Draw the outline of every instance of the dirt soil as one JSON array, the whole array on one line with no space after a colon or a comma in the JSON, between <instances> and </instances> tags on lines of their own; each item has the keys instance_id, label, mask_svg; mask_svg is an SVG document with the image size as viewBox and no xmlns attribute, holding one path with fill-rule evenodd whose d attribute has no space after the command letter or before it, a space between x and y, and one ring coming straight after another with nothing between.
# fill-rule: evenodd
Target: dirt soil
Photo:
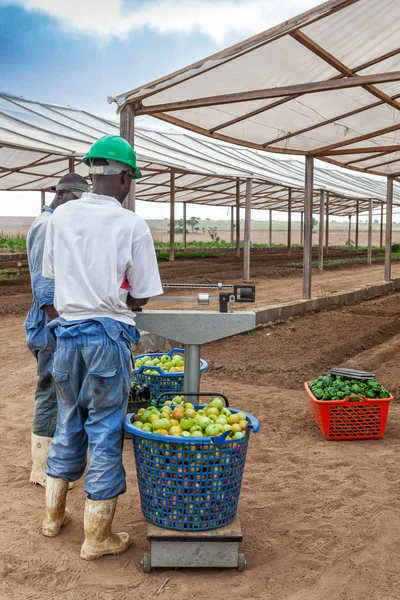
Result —
<instances>
[{"instance_id":1,"label":"dirt soil","mask_svg":"<svg viewBox=\"0 0 400 600\"><path fill-rule=\"evenodd\" d=\"M293 251L290 258L283 252L254 251L251 260L251 278L256 287L256 304L251 306L260 307L300 299L302 294L302 268L284 266L291 262L298 263L302 261L301 251ZM230 250L212 259L175 260L175 262L161 261L159 265L162 281L166 283L241 283L243 279L243 260L235 257ZM384 275L384 262L369 265L352 264L337 266L327 266L323 272L313 268L312 275L312 297L328 296L333 293L347 291L382 282ZM25 273L22 281L0 282L0 316L21 314L28 311L31 300L29 275ZM167 302L153 301L148 305L149 309L183 309L198 308L196 302L179 301ZM198 291L174 290L165 290L165 295L194 296ZM329 258L349 256L349 251L330 249ZM400 277L400 261L394 261L392 265L392 277ZM246 310L249 306L243 303L239 308ZM211 304L209 309L216 310L217 304ZM210 290L211 295L217 296L217 292Z\"/></svg>"},{"instance_id":2,"label":"dirt soil","mask_svg":"<svg viewBox=\"0 0 400 600\"><path fill-rule=\"evenodd\" d=\"M147 548L146 525L140 511L131 443L125 442L124 462L127 473L128 492L120 498L114 525L116 531L127 530L133 538L133 546L121 556L106 557L97 562L83 562L78 556L82 541L83 481L78 482L67 498L73 520L56 539L44 538L40 532L44 503L44 490L29 485L30 459L30 438L35 380L35 362L24 345L23 314L2 317L0 333L0 376L2 384L0 407L0 464L0 499L2 522L0 533L0 600L113 600L152 599L166 578L171 578L159 597L169 600L205 599L270 600L396 600L400 599L400 474L398 464L400 448L400 411L396 401L391 405L386 435L382 440L354 442L326 442L315 424L302 385L304 381L339 365L373 369L384 385L399 395L400 325L400 294L396 294L355 306L307 316L205 346L201 353L210 363L210 371L203 376L202 389L226 392L233 406L255 413L263 427L251 440L239 507L244 537L243 547L249 566L244 573L222 569L179 571L158 570L146 576L138 565Z\"/></svg>"}]
</instances>

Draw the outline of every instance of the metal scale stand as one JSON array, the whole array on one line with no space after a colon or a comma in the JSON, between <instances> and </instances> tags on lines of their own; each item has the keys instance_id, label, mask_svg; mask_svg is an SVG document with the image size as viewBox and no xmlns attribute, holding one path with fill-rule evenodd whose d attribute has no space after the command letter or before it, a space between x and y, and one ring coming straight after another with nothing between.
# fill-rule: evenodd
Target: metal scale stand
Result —
<instances>
[{"instance_id":1,"label":"metal scale stand","mask_svg":"<svg viewBox=\"0 0 400 600\"><path fill-rule=\"evenodd\" d=\"M209 306L210 302L219 302L219 311L200 310L180 311L147 310L137 313L136 324L138 328L184 344L185 353L184 392L192 395L187 400L196 403L200 382L200 346L204 344L251 330L256 327L256 313L252 311L233 312L234 304L255 301L255 287L247 285L224 285L220 283L215 285L175 284L163 284L164 289L204 289L219 290L219 295L213 297L203 291L196 296L158 296L153 300L174 301L197 301L199 306ZM175 531L159 527L149 523L147 537L150 543L150 552L145 554L142 561L143 570L147 573L156 567L167 568L198 567L219 568L235 568L239 571L243 571L247 565L244 555L239 553L239 543L243 540L239 516L232 523L217 529L206 531Z\"/></svg>"}]
</instances>

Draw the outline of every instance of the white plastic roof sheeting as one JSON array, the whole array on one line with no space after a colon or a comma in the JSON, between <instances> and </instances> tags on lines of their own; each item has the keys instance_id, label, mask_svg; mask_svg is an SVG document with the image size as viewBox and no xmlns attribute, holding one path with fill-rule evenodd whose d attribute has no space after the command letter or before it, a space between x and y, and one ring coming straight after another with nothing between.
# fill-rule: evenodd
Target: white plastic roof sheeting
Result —
<instances>
[{"instance_id":1,"label":"white plastic roof sheeting","mask_svg":"<svg viewBox=\"0 0 400 600\"><path fill-rule=\"evenodd\" d=\"M300 161L273 157L266 153L213 140L197 135L140 127L135 127L135 146L143 176L136 185L136 197L140 200L170 202L170 168L176 171L176 201L231 207L236 202L236 179L241 178L241 206L245 200L245 178L253 177L253 208L288 211L288 189L292 189L292 211L303 211L304 166ZM15 190L22 191L48 189L57 182L61 176L69 171L70 159L74 162L75 171L86 176L88 171L80 159L95 140L102 135L120 133L118 124L84 111L65 106L30 101L3 93L0 97L0 190ZM318 211L320 189L330 191L330 214L345 215L355 214L358 199L360 212L368 209L369 197L381 203L387 198L383 181L320 167L315 169L315 212ZM400 204L400 192L396 188L394 201Z\"/></svg>"},{"instance_id":2,"label":"white plastic roof sheeting","mask_svg":"<svg viewBox=\"0 0 400 600\"><path fill-rule=\"evenodd\" d=\"M259 149L292 154L310 154L337 165L381 175L400 176L400 47L399 38L400 0L331 0L303 14L245 41L154 82L118 96L116 100L120 109L127 103L132 104L136 115L148 114L172 123L215 138Z\"/></svg>"}]
</instances>

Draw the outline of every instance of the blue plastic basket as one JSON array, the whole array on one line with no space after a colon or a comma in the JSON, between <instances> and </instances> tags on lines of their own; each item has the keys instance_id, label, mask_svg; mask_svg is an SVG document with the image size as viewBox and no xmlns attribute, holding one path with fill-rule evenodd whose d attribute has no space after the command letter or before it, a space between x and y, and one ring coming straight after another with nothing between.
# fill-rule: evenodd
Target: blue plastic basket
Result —
<instances>
[{"instance_id":1,"label":"blue plastic basket","mask_svg":"<svg viewBox=\"0 0 400 600\"><path fill-rule=\"evenodd\" d=\"M259 421L253 416L246 413L248 424L245 437L239 440L226 441L229 431L215 437L191 438L183 438L144 432L132 426L134 414L126 415L123 428L131 433L135 458L142 511L145 518L150 522L164 528L189 531L214 529L230 523L236 515L250 432L258 433L260 426ZM240 411L230 408L232 413ZM196 405L197 410L204 407Z\"/></svg>"},{"instance_id":2,"label":"blue plastic basket","mask_svg":"<svg viewBox=\"0 0 400 600\"><path fill-rule=\"evenodd\" d=\"M171 392L170 396L165 396L160 406L167 400L172 400L174 396L181 394L184 390L184 373L172 373L166 372L158 367L151 367L143 366L134 370L134 381L145 384L149 386L151 390L152 400L152 405L156 406L156 401L159 395L165 392ZM174 348L168 353L157 353L145 354L134 356L135 361L146 356L150 358L160 357L166 354L171 357L176 354L184 355L184 349ZM208 369L208 363L204 360L200 358L200 375ZM149 369L154 370L159 374L145 374L144 371Z\"/></svg>"}]
</instances>

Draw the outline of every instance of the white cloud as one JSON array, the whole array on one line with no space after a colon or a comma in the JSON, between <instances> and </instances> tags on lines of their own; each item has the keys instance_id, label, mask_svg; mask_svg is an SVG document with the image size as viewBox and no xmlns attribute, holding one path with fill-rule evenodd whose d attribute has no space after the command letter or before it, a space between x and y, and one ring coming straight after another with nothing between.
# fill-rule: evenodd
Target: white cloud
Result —
<instances>
[{"instance_id":1,"label":"white cloud","mask_svg":"<svg viewBox=\"0 0 400 600\"><path fill-rule=\"evenodd\" d=\"M64 26L71 27L80 32L96 34L103 38L124 37L133 31L148 28L158 33L190 33L197 30L208 37L221 44L228 34L234 32L249 35L257 33L319 3L319 0L242 0L238 1L228 0L150 0L135 7L119 0L0 0L0 5L16 5L31 11L41 11L56 19Z\"/></svg>"}]
</instances>

